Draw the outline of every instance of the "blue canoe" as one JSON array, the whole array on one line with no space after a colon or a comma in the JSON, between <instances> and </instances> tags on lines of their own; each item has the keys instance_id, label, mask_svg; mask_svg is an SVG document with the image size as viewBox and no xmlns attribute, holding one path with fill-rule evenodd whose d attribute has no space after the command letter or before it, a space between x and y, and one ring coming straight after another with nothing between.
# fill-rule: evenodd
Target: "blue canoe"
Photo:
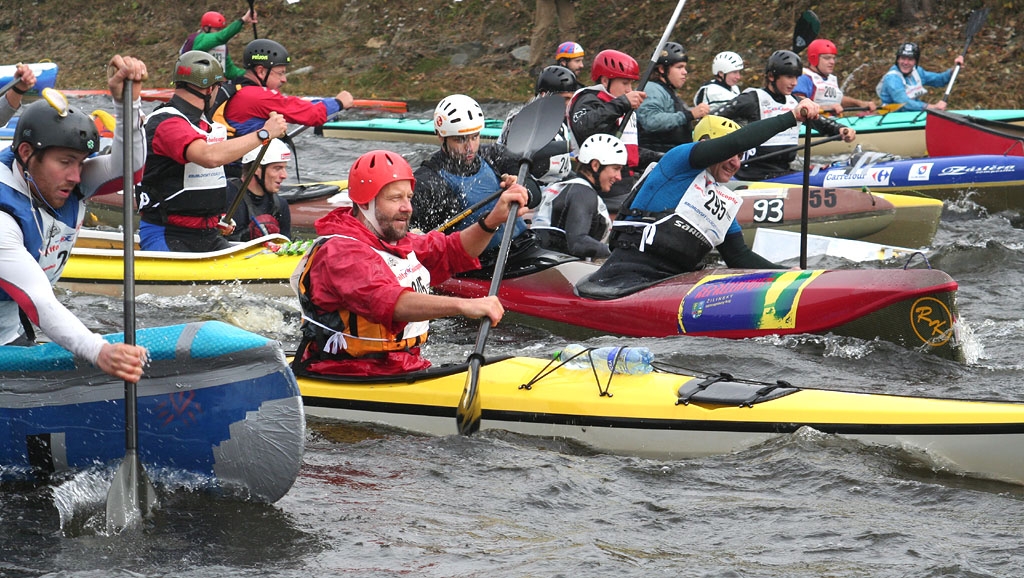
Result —
<instances>
[{"instance_id":1,"label":"blue canoe","mask_svg":"<svg viewBox=\"0 0 1024 578\"><path fill-rule=\"evenodd\" d=\"M1024 208L1024 157L996 155L970 155L928 158L917 158L864 163L859 166L855 163L836 163L814 169L810 177L810 186L866 188L886 192L918 193L938 198L954 200L969 195L972 200L992 211ZM802 184L804 174L797 172L769 181L797 185Z\"/></svg>"},{"instance_id":2,"label":"blue canoe","mask_svg":"<svg viewBox=\"0 0 1024 578\"><path fill-rule=\"evenodd\" d=\"M212 321L138 330L135 341L149 350L151 360L138 387L139 459L156 483L164 477L180 481L183 472L199 486L271 503L289 490L301 466L305 431L304 414L298 387L279 343L220 322ZM33 347L0 346L0 480L39 480L50 474L116 464L125 456L124 384L52 343ZM109 342L123 342L123 334L105 336Z\"/></svg>"}]
</instances>

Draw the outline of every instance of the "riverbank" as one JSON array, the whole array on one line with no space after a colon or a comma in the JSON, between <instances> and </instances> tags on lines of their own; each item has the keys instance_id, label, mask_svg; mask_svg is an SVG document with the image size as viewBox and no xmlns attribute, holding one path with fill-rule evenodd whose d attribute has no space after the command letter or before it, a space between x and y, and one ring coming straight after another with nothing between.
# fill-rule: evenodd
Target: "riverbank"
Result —
<instances>
[{"instance_id":1,"label":"riverbank","mask_svg":"<svg viewBox=\"0 0 1024 578\"><path fill-rule=\"evenodd\" d=\"M530 97L533 83L526 65L534 4L532 0L389 0L371 5L353 0L302 0L294 4L275 0L258 2L258 35L282 41L293 55L293 70L313 67L306 72L289 76L289 94L330 95L347 88L357 97L432 102L451 92L465 92L481 100L520 101ZM766 0L759 9L718 2L688 2L671 38L685 45L690 55L691 78L682 91L689 96L710 74L710 59L721 50L737 50L749 63L743 85L760 86L763 62L774 49L790 47L793 21L806 8L814 9L822 21L821 36L831 38L841 49L836 73L849 94L862 98L873 96L875 83L893 62L896 45L910 39L922 45L922 66L937 70L947 68L964 47L963 28L976 0L932 0L933 14L911 25L895 25L893 10L864 0L820 4ZM152 73L152 87L166 87L177 50L211 2L173 4L148 0L34 0L0 10L0 52L5 62L52 60L60 65L59 86L66 88L103 88L103 64L116 51L144 58ZM967 63L957 80L949 105L955 108L1023 108L1024 100L1024 46L1019 32L1022 16L1011 7L994 6L986 24L971 44ZM579 42L588 50L588 62L599 49L616 48L632 55L645 66L676 4L646 0L631 2L580 0L576 6ZM229 43L230 51L240 62L244 44L253 38L252 28L246 28ZM230 18L239 17L248 5L217 6ZM932 89L932 100L937 100L943 89Z\"/></svg>"}]
</instances>

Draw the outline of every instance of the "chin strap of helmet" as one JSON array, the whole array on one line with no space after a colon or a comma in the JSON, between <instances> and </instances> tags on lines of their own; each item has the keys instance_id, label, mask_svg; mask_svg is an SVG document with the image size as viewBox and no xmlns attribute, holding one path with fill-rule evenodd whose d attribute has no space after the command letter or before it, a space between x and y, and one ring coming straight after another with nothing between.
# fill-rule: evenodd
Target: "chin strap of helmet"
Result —
<instances>
[{"instance_id":1,"label":"chin strap of helmet","mask_svg":"<svg viewBox=\"0 0 1024 578\"><path fill-rule=\"evenodd\" d=\"M360 206L360 212L373 232L380 238L383 240L384 238L380 225L376 217L375 205L376 197L367 203L367 207L365 211Z\"/></svg>"},{"instance_id":2,"label":"chin strap of helmet","mask_svg":"<svg viewBox=\"0 0 1024 578\"><path fill-rule=\"evenodd\" d=\"M203 109L202 107L203 114L206 114L210 107L212 96L212 92L208 93L203 92L197 89L192 84L185 83L184 89L189 93L203 101Z\"/></svg>"}]
</instances>

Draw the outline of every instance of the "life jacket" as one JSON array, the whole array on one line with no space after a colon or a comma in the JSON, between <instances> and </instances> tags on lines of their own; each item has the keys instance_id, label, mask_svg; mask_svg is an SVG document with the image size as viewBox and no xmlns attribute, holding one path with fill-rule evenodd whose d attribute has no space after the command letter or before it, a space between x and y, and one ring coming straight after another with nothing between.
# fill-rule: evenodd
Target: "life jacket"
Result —
<instances>
[{"instance_id":1,"label":"life jacket","mask_svg":"<svg viewBox=\"0 0 1024 578\"><path fill-rule=\"evenodd\" d=\"M225 116L226 107L230 99L245 85L241 83L223 83L215 93L214 103L212 107L214 111L211 117L213 121L226 127L228 138L234 138L237 134L237 130Z\"/></svg>"},{"instance_id":2,"label":"life jacket","mask_svg":"<svg viewBox=\"0 0 1024 578\"><path fill-rule=\"evenodd\" d=\"M695 96L694 101L695 106L703 103L707 103L713 113L719 108L740 94L740 89L736 86L728 86L722 81L716 78L706 83L699 88Z\"/></svg>"},{"instance_id":3,"label":"life jacket","mask_svg":"<svg viewBox=\"0 0 1024 578\"><path fill-rule=\"evenodd\" d=\"M636 168L639 163L638 131L636 114L629 114L629 121L619 138L627 148L627 166ZM579 96L586 92L593 92L601 102L612 102L615 98L600 84L576 90L568 107L571 112ZM573 149L578 150L581 143L573 135ZM615 122L616 126L620 126L623 117L619 117Z\"/></svg>"},{"instance_id":4,"label":"life jacket","mask_svg":"<svg viewBox=\"0 0 1024 578\"><path fill-rule=\"evenodd\" d=\"M673 209L669 211L649 211L631 208L626 211L614 222L610 245L615 248L633 249L656 257L679 266L681 270L696 270L706 254L723 242L743 202L743 198L727 187L718 183L706 169L698 171ZM653 162L644 175L645 178L655 166ZM637 186L642 186L642 177Z\"/></svg>"},{"instance_id":5,"label":"life jacket","mask_svg":"<svg viewBox=\"0 0 1024 578\"><path fill-rule=\"evenodd\" d=\"M666 152L674 146L681 144L692 142L692 130L688 121L678 126L669 130L657 132L645 129L639 132L639 145L651 150L659 152ZM666 90L672 101L674 111L678 113L684 113L687 109L684 103L676 94L674 88L658 80L652 81Z\"/></svg>"},{"instance_id":6,"label":"life jacket","mask_svg":"<svg viewBox=\"0 0 1024 578\"><path fill-rule=\"evenodd\" d=\"M143 220L157 224L168 224L170 216L177 215L189 217L211 218L220 215L224 209L223 203L225 195L226 178L223 166L208 169L192 161L182 165L173 159L152 153L152 139L159 123L173 116L177 116L189 122L190 126L209 143L223 142L227 137L224 126L212 122L208 131L194 124L180 111L173 106L165 105L155 110L147 119L147 153L146 170L136 196L136 202Z\"/></svg>"},{"instance_id":7,"label":"life jacket","mask_svg":"<svg viewBox=\"0 0 1024 578\"><path fill-rule=\"evenodd\" d=\"M281 209L281 202L277 194L265 193L270 199L270 203L269 212L261 212L260 207L257 207L250 194L244 193L243 200L247 211L248 221L249 239L255 239L267 235L281 233L280 224L278 219Z\"/></svg>"},{"instance_id":8,"label":"life jacket","mask_svg":"<svg viewBox=\"0 0 1024 578\"><path fill-rule=\"evenodd\" d=\"M500 182L497 171L484 159L480 156L480 166L476 173L469 175L459 175L443 169L438 169L438 173L447 184L449 188L464 199L464 206L469 207L491 195L500 188ZM496 201L486 205L464 219L456 226L460 230L475 224L478 218L490 212ZM503 235L503 223L488 244L488 249L499 246ZM521 218L517 218L514 225L513 236L517 236L527 229L526 225Z\"/></svg>"},{"instance_id":9,"label":"life jacket","mask_svg":"<svg viewBox=\"0 0 1024 578\"><path fill-rule=\"evenodd\" d=\"M791 95L786 95L784 103L779 103L766 90L759 88L751 88L744 92L754 91L758 98L760 119L765 119L791 112L798 104L795 98ZM799 142L800 128L799 122L797 125L778 133L758 147L787 146L795 145Z\"/></svg>"},{"instance_id":10,"label":"life jacket","mask_svg":"<svg viewBox=\"0 0 1024 578\"><path fill-rule=\"evenodd\" d=\"M554 203L560 193L572 185L585 186L593 191L593 185L583 177L577 177L566 181L556 183L545 188L542 193L542 199L536 210L531 226L532 230L545 229L556 231L564 236L565 232L564 228L560 227L562 223L554 224L553 209ZM603 242L607 240L611 227L611 219L606 205L598 194L598 214L594 217L604 224L603 231L599 240Z\"/></svg>"},{"instance_id":11,"label":"life jacket","mask_svg":"<svg viewBox=\"0 0 1024 578\"><path fill-rule=\"evenodd\" d=\"M808 68L804 68L803 73L810 78L814 86L813 93L809 96L812 100L820 105L827 106L841 104L843 96L843 92L839 86L838 81L836 76L831 74L826 78L814 71Z\"/></svg>"},{"instance_id":12,"label":"life jacket","mask_svg":"<svg viewBox=\"0 0 1024 578\"><path fill-rule=\"evenodd\" d=\"M388 352L405 351L423 344L428 337L429 321L409 322L400 336L390 332L387 327L348 310L326 311L316 306L311 299L311 290L309 273L314 256L325 243L335 237L356 240L344 235L332 235L318 238L302 258L291 278L291 286L298 296L302 312L302 342L295 358L305 364L327 359L340 360L382 356ZM403 286L426 294L430 285L430 273L418 260L414 252L403 259L389 252L374 249Z\"/></svg>"},{"instance_id":13,"label":"life jacket","mask_svg":"<svg viewBox=\"0 0 1024 578\"><path fill-rule=\"evenodd\" d=\"M882 78L876 86L876 93L883 100L882 104L891 104L884 93L884 87L885 79L892 75L898 75L906 93L907 97L911 100L915 100L919 99L928 92L923 83L917 66L916 65L909 75L904 75L895 64Z\"/></svg>"},{"instance_id":14,"label":"life jacket","mask_svg":"<svg viewBox=\"0 0 1024 578\"><path fill-rule=\"evenodd\" d=\"M202 31L197 31L190 34L186 39L181 47L179 51L179 56L193 49L195 39Z\"/></svg>"}]
</instances>

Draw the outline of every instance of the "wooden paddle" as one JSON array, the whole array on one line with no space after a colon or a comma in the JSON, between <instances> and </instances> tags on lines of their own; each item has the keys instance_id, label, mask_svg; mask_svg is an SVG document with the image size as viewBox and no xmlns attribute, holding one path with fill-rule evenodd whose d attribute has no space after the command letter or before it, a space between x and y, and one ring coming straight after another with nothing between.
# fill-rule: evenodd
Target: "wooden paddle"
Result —
<instances>
[{"instance_id":1,"label":"wooden paddle","mask_svg":"<svg viewBox=\"0 0 1024 578\"><path fill-rule=\"evenodd\" d=\"M966 57L967 52L973 38L985 23L990 9L987 7L980 9L976 9L972 11L968 19L965 32L966 38L961 57ZM946 102L949 96L961 66L960 64L956 64L941 101Z\"/></svg>"},{"instance_id":2,"label":"wooden paddle","mask_svg":"<svg viewBox=\"0 0 1024 578\"><path fill-rule=\"evenodd\" d=\"M518 177L518 183L523 184L528 177L532 156L541 148L551 141L560 129L565 113L565 103L563 98L557 95L549 95L528 104L513 118L505 145L510 152L520 157ZM474 350L468 359L469 368L465 387L456 412L457 425L460 434L471 435L479 429L482 410L478 387L480 368L484 360L483 353L491 322L489 317L483 316ZM513 203L510 208L494 269L488 296L497 296L512 239L518 204Z\"/></svg>"},{"instance_id":3,"label":"wooden paddle","mask_svg":"<svg viewBox=\"0 0 1024 578\"><path fill-rule=\"evenodd\" d=\"M792 51L798 54L804 50L812 41L816 39L820 30L820 20L812 10L805 10L798 19L795 25L792 44Z\"/></svg>"},{"instance_id":4,"label":"wooden paddle","mask_svg":"<svg viewBox=\"0 0 1024 578\"><path fill-rule=\"evenodd\" d=\"M107 495L106 511L108 532L117 533L137 526L144 515L148 516L156 506L156 493L138 457L137 396L137 383L125 381L125 420L126 454L115 475ZM124 296L124 344L135 346L134 245L132 200L134 196L133 150L135 127L132 102L132 80L125 80L122 92L124 132L123 171L124 200L123 204Z\"/></svg>"},{"instance_id":5,"label":"wooden paddle","mask_svg":"<svg viewBox=\"0 0 1024 578\"><path fill-rule=\"evenodd\" d=\"M484 206L496 200L504 190L499 189L450 219L435 229L437 231L443 232L455 225L474 212Z\"/></svg>"},{"instance_id":6,"label":"wooden paddle","mask_svg":"<svg viewBox=\"0 0 1024 578\"><path fill-rule=\"evenodd\" d=\"M636 91L643 91L660 57L661 52L677 22L683 8L687 0L679 0L672 16L652 54L651 58L645 71L640 78ZM620 139L635 112L632 107L623 117L616 131L615 136Z\"/></svg>"}]
</instances>

